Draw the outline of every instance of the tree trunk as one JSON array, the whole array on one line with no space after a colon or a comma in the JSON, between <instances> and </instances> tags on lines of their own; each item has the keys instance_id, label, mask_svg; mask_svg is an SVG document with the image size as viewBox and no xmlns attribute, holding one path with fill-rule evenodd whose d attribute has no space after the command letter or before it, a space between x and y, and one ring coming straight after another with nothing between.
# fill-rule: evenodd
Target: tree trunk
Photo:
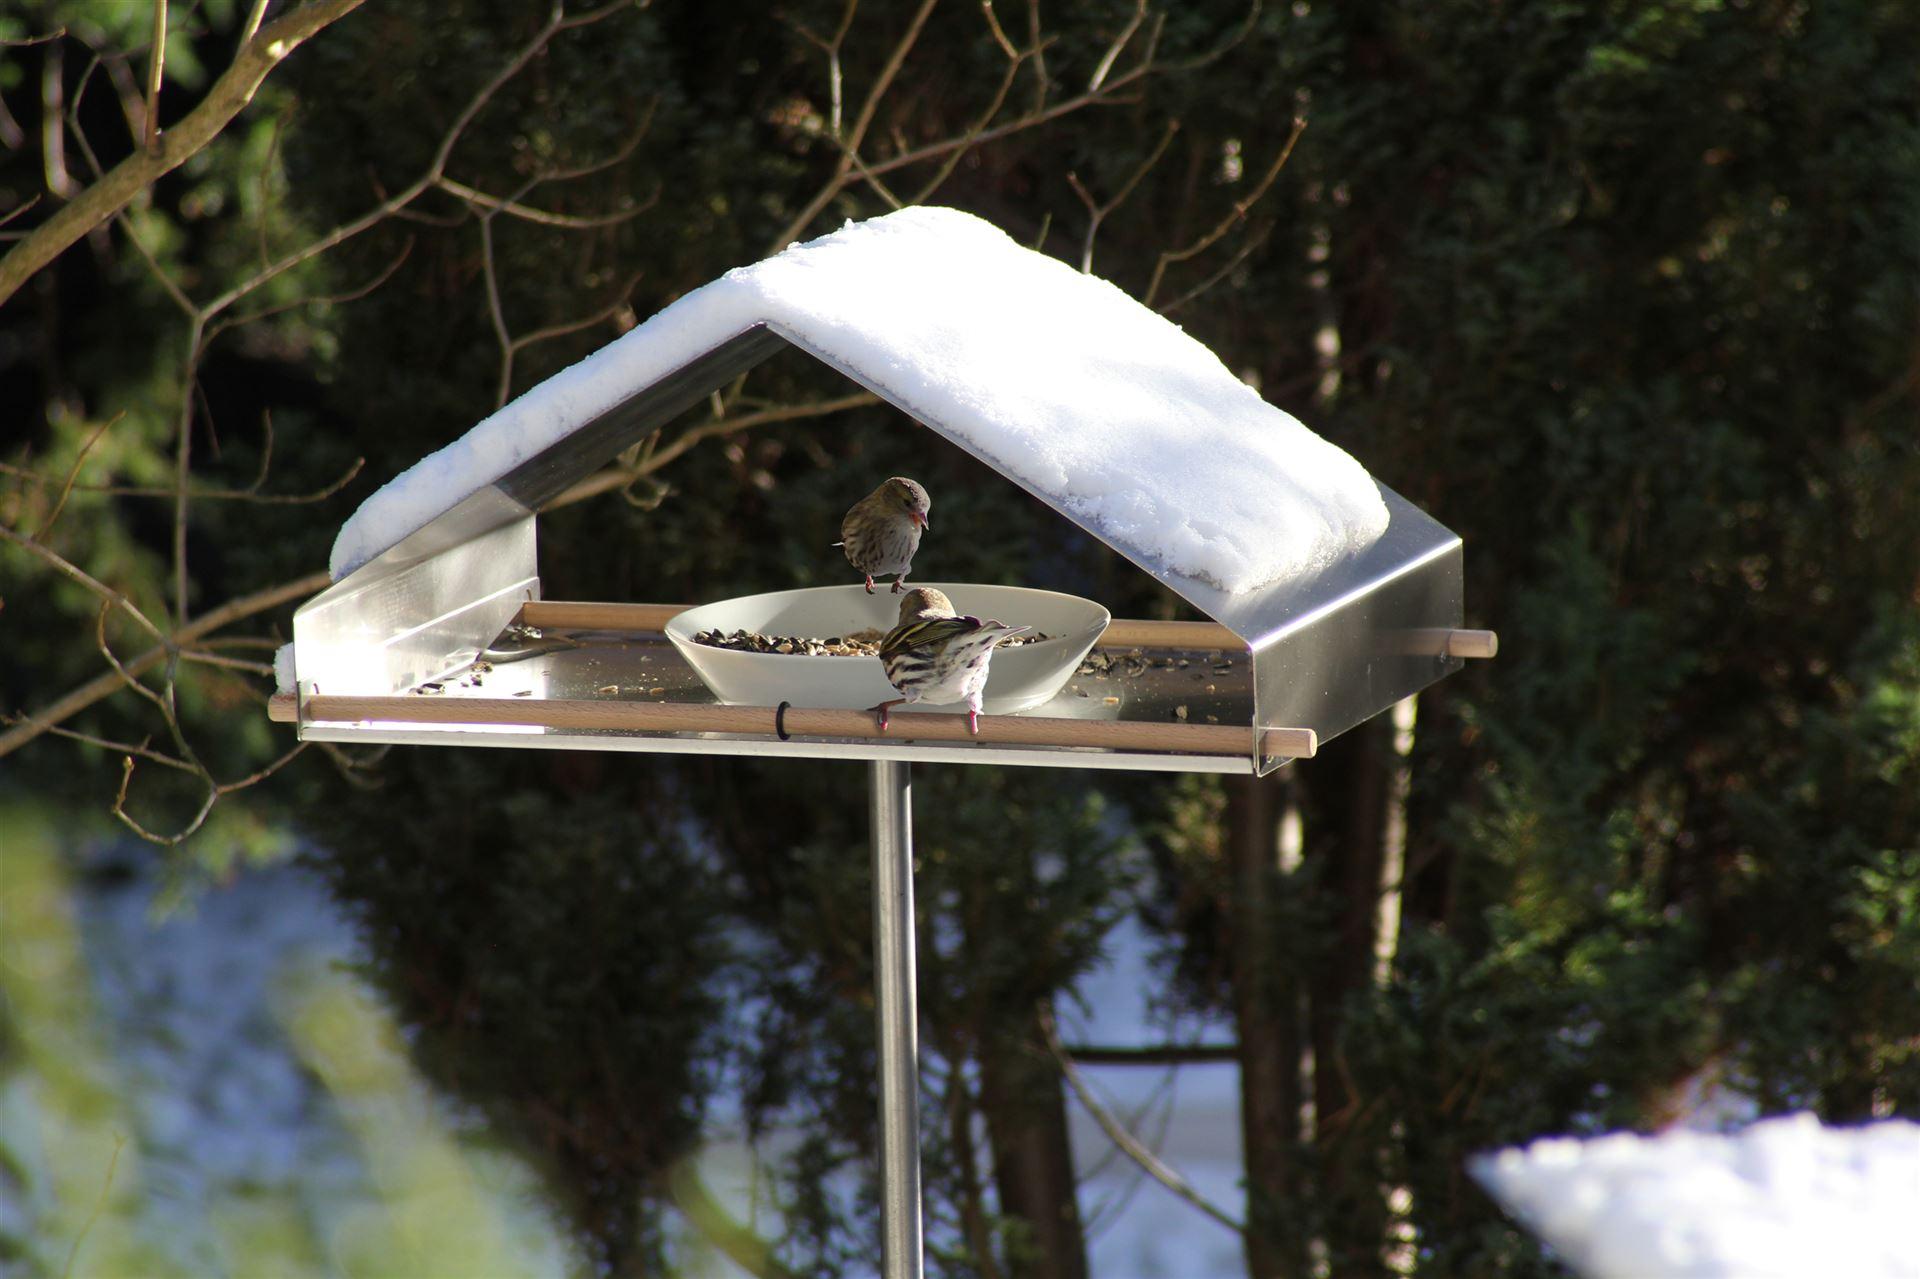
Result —
<instances>
[{"instance_id":1,"label":"tree trunk","mask_svg":"<svg viewBox=\"0 0 1920 1279\"><path fill-rule=\"evenodd\" d=\"M1020 1223L1020 1231L1008 1248L1007 1273L1014 1279L1085 1279L1088 1274L1084 1233L1077 1202L1076 1183L1068 1130L1064 1083L1048 1049L1037 1006L1011 1035L989 1039L982 1047L980 1101L992 1150L996 1186L1002 1212Z\"/></svg>"},{"instance_id":2,"label":"tree trunk","mask_svg":"<svg viewBox=\"0 0 1920 1279\"><path fill-rule=\"evenodd\" d=\"M1307 1243L1298 1206L1301 1177L1297 1165L1302 1100L1299 986L1281 958L1275 920L1281 886L1279 823L1292 778L1291 765L1265 778L1234 778L1228 782L1227 841L1233 897L1231 978L1238 1036L1243 1154L1248 1191L1245 1248L1250 1279L1295 1279L1306 1274Z\"/></svg>"}]
</instances>

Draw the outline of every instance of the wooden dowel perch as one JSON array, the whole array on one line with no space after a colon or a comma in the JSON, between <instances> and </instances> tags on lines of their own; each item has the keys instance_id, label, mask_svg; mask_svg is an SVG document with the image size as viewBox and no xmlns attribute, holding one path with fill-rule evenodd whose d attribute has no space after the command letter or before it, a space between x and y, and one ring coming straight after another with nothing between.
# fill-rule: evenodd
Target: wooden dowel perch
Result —
<instances>
[{"instance_id":1,"label":"wooden dowel perch","mask_svg":"<svg viewBox=\"0 0 1920 1279\"><path fill-rule=\"evenodd\" d=\"M307 721L488 725L530 725L564 729L639 732L710 732L776 737L778 712L775 707L589 700L538 700L468 697L315 695L306 702ZM1253 743L1245 727L1016 716L981 716L978 736L970 735L965 714L908 712L894 715L888 732L879 732L873 715L863 710L787 708L783 725L790 736L898 742L921 741L1068 747L1218 755L1247 755ZM1261 734L1261 753L1267 757L1307 758L1317 751L1317 735L1308 729L1268 728ZM292 695L278 695L269 703L270 718L289 723L299 718L299 706Z\"/></svg>"},{"instance_id":2,"label":"wooden dowel perch","mask_svg":"<svg viewBox=\"0 0 1920 1279\"><path fill-rule=\"evenodd\" d=\"M1475 630L1457 629L1447 633L1446 652L1450 656L1468 659L1491 659L1498 653L1498 635L1490 630Z\"/></svg>"}]
</instances>

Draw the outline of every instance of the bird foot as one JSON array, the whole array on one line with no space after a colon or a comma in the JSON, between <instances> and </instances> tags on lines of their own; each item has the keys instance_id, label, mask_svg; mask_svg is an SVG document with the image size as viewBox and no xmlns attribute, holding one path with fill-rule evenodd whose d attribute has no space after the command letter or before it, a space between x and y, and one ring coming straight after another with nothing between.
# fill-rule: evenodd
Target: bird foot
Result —
<instances>
[{"instance_id":1,"label":"bird foot","mask_svg":"<svg viewBox=\"0 0 1920 1279\"><path fill-rule=\"evenodd\" d=\"M979 718L980 712L975 709L969 708L968 712L968 716L970 735L977 737L979 733Z\"/></svg>"},{"instance_id":2,"label":"bird foot","mask_svg":"<svg viewBox=\"0 0 1920 1279\"><path fill-rule=\"evenodd\" d=\"M880 703L870 709L870 713L875 715L878 729L882 734L888 731L890 721L889 711L892 706L901 704L904 699L897 699Z\"/></svg>"},{"instance_id":3,"label":"bird foot","mask_svg":"<svg viewBox=\"0 0 1920 1279\"><path fill-rule=\"evenodd\" d=\"M874 584L871 575L865 576L865 592L870 595L874 594Z\"/></svg>"},{"instance_id":4,"label":"bird foot","mask_svg":"<svg viewBox=\"0 0 1920 1279\"><path fill-rule=\"evenodd\" d=\"M906 589L904 586L904 576L895 580L891 588L891 593L897 594L902 592Z\"/></svg>"}]
</instances>

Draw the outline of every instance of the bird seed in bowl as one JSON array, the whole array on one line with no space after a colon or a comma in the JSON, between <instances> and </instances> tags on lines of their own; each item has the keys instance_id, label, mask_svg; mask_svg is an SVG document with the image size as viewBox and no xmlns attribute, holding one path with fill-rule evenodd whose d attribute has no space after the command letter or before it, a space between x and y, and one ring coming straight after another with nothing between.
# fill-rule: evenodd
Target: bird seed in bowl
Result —
<instances>
[{"instance_id":1,"label":"bird seed in bowl","mask_svg":"<svg viewBox=\"0 0 1920 1279\"><path fill-rule=\"evenodd\" d=\"M698 631L693 638L696 643L726 650L772 654L818 656L877 656L885 632L877 628L870 628L845 635L822 638L799 636L767 635L738 628L732 632L716 629ZM1030 632L1001 641L1004 648L1048 640L1052 637L1042 633Z\"/></svg>"}]
</instances>

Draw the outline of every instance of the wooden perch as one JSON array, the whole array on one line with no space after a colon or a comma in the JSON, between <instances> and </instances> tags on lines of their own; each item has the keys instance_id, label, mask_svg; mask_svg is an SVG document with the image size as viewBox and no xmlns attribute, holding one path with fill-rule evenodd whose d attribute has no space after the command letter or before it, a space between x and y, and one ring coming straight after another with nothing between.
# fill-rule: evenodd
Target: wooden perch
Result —
<instances>
[{"instance_id":1,"label":"wooden perch","mask_svg":"<svg viewBox=\"0 0 1920 1279\"><path fill-rule=\"evenodd\" d=\"M670 733L695 732L777 736L776 707L599 700L555 700L405 695L401 696L322 695L310 696L305 705L305 721L532 726L574 730ZM783 724L789 736L888 742L924 741L1060 747L1088 747L1130 751L1246 756L1253 744L1248 727L990 715L980 717L978 736L970 735L965 714L908 712L894 715L888 732L880 733L873 715L863 710L787 708ZM1317 735L1308 729L1268 728L1260 736L1261 755L1270 758L1308 758L1317 752ZM270 700L270 718L293 723L302 717L295 697L283 694Z\"/></svg>"},{"instance_id":2,"label":"wooden perch","mask_svg":"<svg viewBox=\"0 0 1920 1279\"><path fill-rule=\"evenodd\" d=\"M1447 633L1445 650L1447 655L1467 659L1489 659L1497 655L1498 638L1496 633L1490 630L1477 630L1457 629Z\"/></svg>"}]
</instances>

